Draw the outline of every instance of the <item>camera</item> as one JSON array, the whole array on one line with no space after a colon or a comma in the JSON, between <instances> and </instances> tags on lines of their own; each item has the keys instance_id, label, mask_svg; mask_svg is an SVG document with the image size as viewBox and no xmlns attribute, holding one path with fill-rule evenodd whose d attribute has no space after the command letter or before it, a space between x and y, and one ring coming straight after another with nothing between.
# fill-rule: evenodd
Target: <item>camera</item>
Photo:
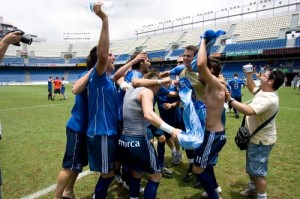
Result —
<instances>
[{"instance_id":1,"label":"camera","mask_svg":"<svg viewBox=\"0 0 300 199\"><path fill-rule=\"evenodd\" d=\"M247 73L253 72L253 67L250 63L248 64L243 66L244 72Z\"/></svg>"},{"instance_id":2,"label":"camera","mask_svg":"<svg viewBox=\"0 0 300 199\"><path fill-rule=\"evenodd\" d=\"M11 32L19 31L21 34L21 40L19 40L23 43L30 45L32 42L33 41L31 37L27 35L25 35L25 32L15 27L13 27L15 28L11 31L5 34L4 36L5 38L5 35ZM12 45L19 46L20 46L20 42L18 42Z\"/></svg>"}]
</instances>

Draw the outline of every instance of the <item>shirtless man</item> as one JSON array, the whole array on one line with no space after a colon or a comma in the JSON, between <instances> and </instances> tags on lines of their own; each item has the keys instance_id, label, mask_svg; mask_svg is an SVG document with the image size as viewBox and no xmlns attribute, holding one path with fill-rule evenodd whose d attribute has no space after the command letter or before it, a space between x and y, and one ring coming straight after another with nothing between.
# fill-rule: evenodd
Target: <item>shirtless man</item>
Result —
<instances>
[{"instance_id":1,"label":"shirtless man","mask_svg":"<svg viewBox=\"0 0 300 199\"><path fill-rule=\"evenodd\" d=\"M200 47L198 55L197 65L199 74L199 79L206 84L203 99L207 109L206 128L204 136L204 140L200 147L195 150L195 157L194 162L193 171L202 185L207 194L210 199L218 199L219 197L217 190L218 187L214 173L213 167L216 163L216 159L218 156L218 154L226 143L226 137L224 127L221 121L221 117L225 100L225 93L226 89L224 85L219 81L218 77L220 73L221 69L221 65L219 61L211 58L207 58L206 45L209 41L204 34Z\"/></svg>"}]
</instances>

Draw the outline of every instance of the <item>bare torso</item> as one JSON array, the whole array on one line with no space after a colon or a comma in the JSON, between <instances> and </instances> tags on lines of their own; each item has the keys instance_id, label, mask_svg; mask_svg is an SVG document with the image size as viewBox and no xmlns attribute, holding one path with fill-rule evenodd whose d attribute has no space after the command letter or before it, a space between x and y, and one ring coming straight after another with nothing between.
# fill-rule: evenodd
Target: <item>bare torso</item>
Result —
<instances>
[{"instance_id":1,"label":"bare torso","mask_svg":"<svg viewBox=\"0 0 300 199\"><path fill-rule=\"evenodd\" d=\"M203 98L203 100L207 108L207 109L206 130L217 132L222 131L224 128L221 121L221 117L224 105L225 99L225 93L226 87L220 84L220 86L216 89L210 89L209 85L206 86Z\"/></svg>"}]
</instances>

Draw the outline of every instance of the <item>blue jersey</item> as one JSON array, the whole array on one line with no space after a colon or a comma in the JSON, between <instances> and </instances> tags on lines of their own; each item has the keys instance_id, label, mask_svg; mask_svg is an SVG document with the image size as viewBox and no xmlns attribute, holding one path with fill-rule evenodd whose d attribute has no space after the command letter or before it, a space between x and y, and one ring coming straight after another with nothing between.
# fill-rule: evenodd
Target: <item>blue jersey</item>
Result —
<instances>
[{"instance_id":1,"label":"blue jersey","mask_svg":"<svg viewBox=\"0 0 300 199\"><path fill-rule=\"evenodd\" d=\"M87 129L88 121L88 104L87 93L87 89L84 90L84 91L79 94L75 96L75 103L72 109L71 114L72 114L66 125L68 127L73 130L77 132L82 132L86 133ZM81 74L80 74L80 75L78 79L85 75L87 72L87 71Z\"/></svg>"},{"instance_id":2,"label":"blue jersey","mask_svg":"<svg viewBox=\"0 0 300 199\"><path fill-rule=\"evenodd\" d=\"M236 97L241 97L242 93L241 92L241 88L243 84L244 86L245 82L245 81L241 79L237 78L233 78L235 79L232 79L228 81L228 85L230 86L231 90L231 95L233 98Z\"/></svg>"},{"instance_id":3,"label":"blue jersey","mask_svg":"<svg viewBox=\"0 0 300 199\"><path fill-rule=\"evenodd\" d=\"M139 79L143 78L143 74L139 71L135 70L132 70L128 72L125 77L125 81L128 83L131 83L132 79L135 78L139 78Z\"/></svg>"},{"instance_id":4,"label":"blue jersey","mask_svg":"<svg viewBox=\"0 0 300 199\"><path fill-rule=\"evenodd\" d=\"M52 80L48 80L48 89L52 90Z\"/></svg>"},{"instance_id":5,"label":"blue jersey","mask_svg":"<svg viewBox=\"0 0 300 199\"><path fill-rule=\"evenodd\" d=\"M160 115L161 118L167 123L172 123L181 121L181 115L180 108L178 107L174 107L168 110L165 110L163 106L164 103L172 103L180 100L179 97L168 97L169 92L172 91L178 92L176 87L174 85L170 85L170 86L168 89L164 87L161 87L161 88L156 95L155 98L156 99Z\"/></svg>"},{"instance_id":6,"label":"blue jersey","mask_svg":"<svg viewBox=\"0 0 300 199\"><path fill-rule=\"evenodd\" d=\"M118 104L117 90L112 80L105 73L101 75L98 74L95 68L94 68L89 78L88 87L88 103L89 121L87 133L88 136L101 135L116 135L117 133Z\"/></svg>"}]
</instances>

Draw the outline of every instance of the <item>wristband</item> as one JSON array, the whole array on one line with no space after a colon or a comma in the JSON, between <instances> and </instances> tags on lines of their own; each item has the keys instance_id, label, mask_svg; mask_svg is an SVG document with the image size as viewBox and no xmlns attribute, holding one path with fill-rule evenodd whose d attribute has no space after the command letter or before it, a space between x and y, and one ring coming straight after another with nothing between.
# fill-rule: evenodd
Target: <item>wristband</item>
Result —
<instances>
[{"instance_id":1,"label":"wristband","mask_svg":"<svg viewBox=\"0 0 300 199\"><path fill-rule=\"evenodd\" d=\"M157 84L160 85L163 83L163 80L157 80Z\"/></svg>"},{"instance_id":2,"label":"wristband","mask_svg":"<svg viewBox=\"0 0 300 199\"><path fill-rule=\"evenodd\" d=\"M171 126L164 122L162 122L161 126L160 124L160 129L167 133L171 134L172 132L175 128Z\"/></svg>"},{"instance_id":3,"label":"wristband","mask_svg":"<svg viewBox=\"0 0 300 199\"><path fill-rule=\"evenodd\" d=\"M229 99L228 103L231 107L231 103L236 100L234 98L230 98L230 101Z\"/></svg>"}]
</instances>

